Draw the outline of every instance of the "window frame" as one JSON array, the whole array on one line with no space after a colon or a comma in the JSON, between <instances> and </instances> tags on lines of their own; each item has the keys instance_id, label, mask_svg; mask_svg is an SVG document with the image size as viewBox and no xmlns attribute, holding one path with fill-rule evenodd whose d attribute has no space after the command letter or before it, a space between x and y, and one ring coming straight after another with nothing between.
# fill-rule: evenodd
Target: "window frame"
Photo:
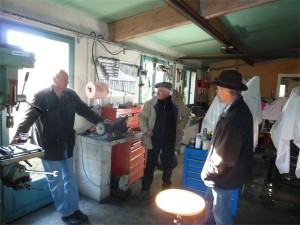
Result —
<instances>
[{"instance_id":1,"label":"window frame","mask_svg":"<svg viewBox=\"0 0 300 225\"><path fill-rule=\"evenodd\" d=\"M165 61L154 57L143 55L141 55L140 60L140 68L145 69L146 69L145 66L146 61L154 63L153 64L153 68L152 81L151 79L152 84L155 84L156 82L156 65L159 64L165 65ZM143 89L141 85L139 87L139 95L138 100L139 104L144 103L142 97L142 95ZM152 85L151 88L151 93L155 93L155 85ZM143 83L142 77L141 75L139 80L140 84ZM167 80L166 79L165 73L164 76L163 81Z\"/></svg>"},{"instance_id":2,"label":"window frame","mask_svg":"<svg viewBox=\"0 0 300 225\"><path fill-rule=\"evenodd\" d=\"M183 96L183 100L185 103L185 105L195 105L195 96L197 85L197 69L189 66L184 65L182 71L182 76L184 76L183 79L181 79L182 92ZM192 72L194 72L196 73L196 77L194 85L194 91L193 89L194 95L194 103L192 104L190 104L190 95L192 84L191 85L192 79ZM185 96L184 94L184 88L186 88L187 88L186 93L190 93ZM186 87L184 85L185 79L186 81ZM187 103L186 101L187 99Z\"/></svg>"},{"instance_id":3,"label":"window frame","mask_svg":"<svg viewBox=\"0 0 300 225\"><path fill-rule=\"evenodd\" d=\"M69 36L59 33L54 32L36 27L19 23L1 18L0 19L0 44L9 44L7 39L9 30L12 30L38 36L52 40L63 42L69 44L69 87L74 89L74 82L75 48L75 37ZM0 128L2 134L2 138L0 141L0 145L5 145L9 143L9 132L6 132L6 124L5 120L6 116L6 113L1 113ZM4 112L6 110L1 110Z\"/></svg>"},{"instance_id":4,"label":"window frame","mask_svg":"<svg viewBox=\"0 0 300 225\"><path fill-rule=\"evenodd\" d=\"M7 44L7 31L10 30L15 30L19 32L22 32L42 37L57 41L64 42L69 44L69 86L74 89L74 76L75 54L75 38L71 36L63 35L65 34L58 33L28 25L26 25L19 23L3 19L0 19L0 43L5 44Z\"/></svg>"}]
</instances>

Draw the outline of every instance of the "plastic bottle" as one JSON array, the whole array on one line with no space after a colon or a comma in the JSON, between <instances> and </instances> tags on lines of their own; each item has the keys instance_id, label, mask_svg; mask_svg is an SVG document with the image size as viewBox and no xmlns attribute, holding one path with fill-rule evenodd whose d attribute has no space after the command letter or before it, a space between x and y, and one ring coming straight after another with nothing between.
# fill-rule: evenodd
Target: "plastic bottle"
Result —
<instances>
[{"instance_id":1,"label":"plastic bottle","mask_svg":"<svg viewBox=\"0 0 300 225\"><path fill-rule=\"evenodd\" d=\"M207 128L204 128L203 131L203 140L207 140Z\"/></svg>"},{"instance_id":2,"label":"plastic bottle","mask_svg":"<svg viewBox=\"0 0 300 225\"><path fill-rule=\"evenodd\" d=\"M196 137L195 146L195 148L200 149L201 145L201 136L199 132Z\"/></svg>"},{"instance_id":3,"label":"plastic bottle","mask_svg":"<svg viewBox=\"0 0 300 225\"><path fill-rule=\"evenodd\" d=\"M203 137L202 146L202 150L208 150L208 147L210 142L207 138L207 128L204 128L203 131Z\"/></svg>"}]
</instances>

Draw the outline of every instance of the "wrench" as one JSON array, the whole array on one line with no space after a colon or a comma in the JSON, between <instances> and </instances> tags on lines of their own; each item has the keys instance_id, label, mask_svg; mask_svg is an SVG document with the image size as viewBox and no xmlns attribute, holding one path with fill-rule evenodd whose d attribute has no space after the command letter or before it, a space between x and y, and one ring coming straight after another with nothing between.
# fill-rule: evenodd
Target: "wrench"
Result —
<instances>
[{"instance_id":1,"label":"wrench","mask_svg":"<svg viewBox=\"0 0 300 225\"><path fill-rule=\"evenodd\" d=\"M44 174L53 175L55 177L59 176L57 175L58 171L49 172L45 171L41 171L31 170L21 170L22 172L35 173Z\"/></svg>"}]
</instances>

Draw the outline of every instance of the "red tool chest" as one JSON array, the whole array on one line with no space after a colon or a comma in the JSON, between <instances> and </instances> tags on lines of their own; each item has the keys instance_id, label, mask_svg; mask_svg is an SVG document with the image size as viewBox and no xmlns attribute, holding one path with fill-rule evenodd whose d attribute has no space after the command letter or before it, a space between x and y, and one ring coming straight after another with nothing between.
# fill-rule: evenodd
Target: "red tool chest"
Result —
<instances>
[{"instance_id":1,"label":"red tool chest","mask_svg":"<svg viewBox=\"0 0 300 225\"><path fill-rule=\"evenodd\" d=\"M146 164L146 152L145 148L141 144L140 137L131 141L129 141L112 146L112 153L111 160L112 158L111 169L111 175L116 176L129 175L129 186L142 177L144 173L144 169Z\"/></svg>"},{"instance_id":2,"label":"red tool chest","mask_svg":"<svg viewBox=\"0 0 300 225\"><path fill-rule=\"evenodd\" d=\"M128 116L128 121L127 125L134 130L140 130L138 122L138 116L141 111L141 107L139 106L140 107L124 108L101 107L101 115L104 117L108 117L112 119L113 120L117 118L122 117Z\"/></svg>"},{"instance_id":3,"label":"red tool chest","mask_svg":"<svg viewBox=\"0 0 300 225\"><path fill-rule=\"evenodd\" d=\"M141 138L136 138L136 139L115 145L112 146L111 167L111 176L118 176L129 175L128 187L132 184L143 176L146 163L146 150L141 144ZM141 131L138 122L138 116L141 111L141 106L137 107L127 108L122 108L102 107L101 115L104 117L108 117L113 120L117 118L122 117L128 116L127 126L131 128L135 131Z\"/></svg>"}]
</instances>

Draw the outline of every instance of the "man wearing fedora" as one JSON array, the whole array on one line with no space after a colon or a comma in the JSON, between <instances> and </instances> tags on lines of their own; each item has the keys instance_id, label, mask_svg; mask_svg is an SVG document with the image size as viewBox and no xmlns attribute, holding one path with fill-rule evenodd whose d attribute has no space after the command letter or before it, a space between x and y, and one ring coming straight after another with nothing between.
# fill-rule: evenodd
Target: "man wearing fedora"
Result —
<instances>
[{"instance_id":1,"label":"man wearing fedora","mask_svg":"<svg viewBox=\"0 0 300 225\"><path fill-rule=\"evenodd\" d=\"M190 110L185 106L183 102L174 96L172 97L173 84L166 82L156 83L157 92L155 97L145 103L141 112L139 115L139 123L141 130L143 133L141 140L143 146L147 147L147 160L143 178L142 181L142 190L140 196L143 197L148 197L150 194L150 187L153 181L154 170L157 163L160 152L162 151L163 155L161 158L161 164L163 172L162 177L163 182L162 187L164 189L171 187L171 178L173 166L175 146L180 143L183 135L183 131L190 117Z\"/></svg>"},{"instance_id":2,"label":"man wearing fedora","mask_svg":"<svg viewBox=\"0 0 300 225\"><path fill-rule=\"evenodd\" d=\"M214 130L207 158L201 173L201 177L207 187L205 198L207 204L206 207L205 217L201 224L207 224L228 225L233 224L232 213L232 190L241 188L244 184L252 179L253 173L253 122L252 115L247 105L244 101L241 92L247 90L247 86L242 83L242 77L239 72L232 70L223 70L220 75L213 83L217 85L217 94L219 101L226 104L225 109L218 122Z\"/></svg>"}]
</instances>

